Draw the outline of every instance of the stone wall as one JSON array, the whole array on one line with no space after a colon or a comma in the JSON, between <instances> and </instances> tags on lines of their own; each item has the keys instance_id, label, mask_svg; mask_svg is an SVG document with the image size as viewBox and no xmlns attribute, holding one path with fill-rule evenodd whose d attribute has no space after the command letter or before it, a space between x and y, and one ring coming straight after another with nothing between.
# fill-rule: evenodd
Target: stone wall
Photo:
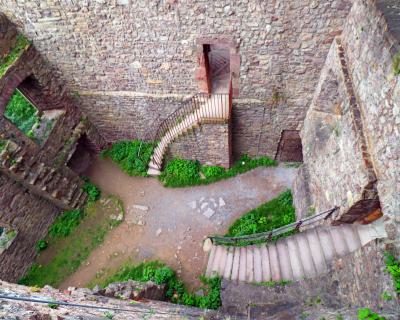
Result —
<instances>
[{"instance_id":1,"label":"stone wall","mask_svg":"<svg viewBox=\"0 0 400 320\"><path fill-rule=\"evenodd\" d=\"M147 137L149 132L157 131L158 120L170 113L176 106L156 101L151 97L143 97L143 93L162 94L176 94L181 97L198 92L195 74L199 66L199 40L220 38L224 41L236 45L234 58L231 62L231 72L240 64L239 75L235 74L235 97L239 99L256 99L264 101L279 96L284 97L286 108L277 110L276 126L266 126L259 149L257 138L249 144L244 143L256 135L254 127L248 127L245 119L240 121L247 126L237 130L236 139L240 144L235 154L263 154L274 156L281 132L285 129L295 129L304 118L328 50L334 36L340 33L351 4L351 0L289 1L236 1L234 5L226 0L208 2L196 1L190 3L174 1L123 1L59 2L47 1L22 3L14 0L0 4L0 9L33 41L37 49L50 63L56 75L65 80L69 89L78 93L82 109L109 140L137 137ZM147 110L157 111L151 114ZM289 122L292 116L294 123Z\"/></svg>"},{"instance_id":2,"label":"stone wall","mask_svg":"<svg viewBox=\"0 0 400 320\"><path fill-rule=\"evenodd\" d=\"M186 159L198 160L201 164L210 165L217 165L229 168L231 161L231 145L229 133L229 123L224 124L203 124L177 139L177 140L170 145L166 159L168 160L174 157Z\"/></svg>"},{"instance_id":3,"label":"stone wall","mask_svg":"<svg viewBox=\"0 0 400 320\"><path fill-rule=\"evenodd\" d=\"M350 222L382 209L384 214L395 220L399 212L400 203L399 190L400 182L399 165L400 157L399 128L400 118L399 77L393 74L393 58L400 48L397 38L388 31L390 21L375 5L390 4L390 1L359 1L355 2L344 28L343 36L335 41L329 54L302 130L303 152L309 176L310 201L319 212L337 205L341 206L340 221ZM307 208L298 207L298 215L303 216ZM295 190L295 198L302 195L302 190ZM400 7L391 6L391 13L397 9L400 13Z\"/></svg>"},{"instance_id":4,"label":"stone wall","mask_svg":"<svg viewBox=\"0 0 400 320\"><path fill-rule=\"evenodd\" d=\"M0 318L11 319L78 319L87 320L112 318L118 320L160 319L177 320L196 320L200 319L209 320L227 319L229 317L220 312L212 310L206 310L158 301L143 299L138 299L140 301L112 298L96 295L89 289L79 288L70 288L62 292L47 286L46 286L36 293L28 287L0 281L0 295L10 297L22 297L28 299L42 300L54 302L55 301L79 305L74 307L64 305L54 308L50 308L48 303L36 303L2 299L0 311ZM241 320L246 318L240 317L236 320Z\"/></svg>"},{"instance_id":5,"label":"stone wall","mask_svg":"<svg viewBox=\"0 0 400 320\"><path fill-rule=\"evenodd\" d=\"M13 148L2 153L0 157L0 225L8 226L12 229L17 231L17 236L12 243L0 256L0 278L11 281L17 281L26 271L32 263L36 254L36 242L47 234L48 228L62 209L69 209L79 207L83 204L86 194L80 189L83 183L79 176L66 166L68 153L74 148L74 141L72 135L76 127L85 121L85 131L92 142L99 150L106 145L105 141L90 122L84 120L84 116L77 108L73 100L59 81L53 77L52 71L34 47L31 46L25 50L17 61L11 66L0 80L0 138L11 141ZM50 105L55 109L65 111L56 122L47 139L43 144L38 144L27 136L4 117L3 113L8 102L15 89L22 85L24 94L30 97L39 111L48 110ZM0 30L13 30L4 16L0 16ZM34 79L35 86L24 85L27 79ZM9 31L15 38L17 33L14 28L15 32ZM6 42L0 42L3 47ZM13 40L7 43L12 44Z\"/></svg>"},{"instance_id":6,"label":"stone wall","mask_svg":"<svg viewBox=\"0 0 400 320\"><path fill-rule=\"evenodd\" d=\"M233 315L243 315L254 314L250 319L259 320L264 319L268 316L274 319L299 319L295 316L308 314L307 319L321 319L325 316L328 320L332 314L336 316L342 315L346 319L355 319L351 311L360 308L369 308L382 315L387 319L397 319L400 306L399 301L396 297L394 282L390 274L385 271L384 255L385 245L379 242L371 242L370 244L347 256L336 260L330 265L330 271L315 278L297 281L286 285L266 286L257 286L246 284L236 284L225 281L221 290L222 310ZM382 295L385 291L392 299L384 299Z\"/></svg>"},{"instance_id":7,"label":"stone wall","mask_svg":"<svg viewBox=\"0 0 400 320\"><path fill-rule=\"evenodd\" d=\"M377 186L381 204L384 214L392 218L400 215L400 103L400 77L394 75L393 68L394 55L400 51L398 27L398 17L400 13L400 5L397 1L384 0L374 1L369 0L365 1L356 1L346 24L343 36L343 45L346 50L346 55L349 62L349 72L356 91L357 98L360 104L365 133L377 179Z\"/></svg>"}]
</instances>

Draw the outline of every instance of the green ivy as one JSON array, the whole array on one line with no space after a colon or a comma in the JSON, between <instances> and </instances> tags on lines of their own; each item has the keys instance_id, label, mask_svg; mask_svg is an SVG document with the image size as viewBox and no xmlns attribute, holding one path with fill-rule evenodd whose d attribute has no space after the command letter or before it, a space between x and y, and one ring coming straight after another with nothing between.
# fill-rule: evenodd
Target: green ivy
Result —
<instances>
[{"instance_id":1,"label":"green ivy","mask_svg":"<svg viewBox=\"0 0 400 320\"><path fill-rule=\"evenodd\" d=\"M295 210L293 203L292 195L290 190L286 190L277 197L246 213L229 227L228 232L225 236L228 237L234 237L248 235L270 231L294 222L296 221ZM238 242L237 245L247 245L255 242L242 241L244 242ZM294 233L294 231L292 231L279 236L278 237L288 236Z\"/></svg>"},{"instance_id":2,"label":"green ivy","mask_svg":"<svg viewBox=\"0 0 400 320\"><path fill-rule=\"evenodd\" d=\"M40 251L45 250L48 246L48 244L46 240L42 239L40 240L36 243L36 247L38 251Z\"/></svg>"},{"instance_id":3,"label":"green ivy","mask_svg":"<svg viewBox=\"0 0 400 320\"><path fill-rule=\"evenodd\" d=\"M122 141L114 143L109 149L103 151L100 155L104 158L109 158L117 164L118 164L120 168L130 176L147 176L148 165L150 161L153 151L153 144L149 142L145 142L138 140L131 141Z\"/></svg>"},{"instance_id":4,"label":"green ivy","mask_svg":"<svg viewBox=\"0 0 400 320\"><path fill-rule=\"evenodd\" d=\"M22 53L25 49L30 43L30 41L23 36L22 35L18 35L16 39L16 42L14 46L10 51L9 54L5 56L0 59L0 77L2 77L6 72L9 67L20 57Z\"/></svg>"},{"instance_id":5,"label":"green ivy","mask_svg":"<svg viewBox=\"0 0 400 320\"><path fill-rule=\"evenodd\" d=\"M38 111L17 89L13 94L6 107L4 114L4 116L29 137L34 138L32 129L38 124L40 120L38 116Z\"/></svg>"},{"instance_id":6,"label":"green ivy","mask_svg":"<svg viewBox=\"0 0 400 320\"><path fill-rule=\"evenodd\" d=\"M230 178L258 167L262 167L276 166L277 162L267 157L250 158L248 155L243 155L229 170L219 166L210 166L202 165L197 161L175 158L167 163L163 172L159 177L166 187L182 187L207 184L213 183L225 179Z\"/></svg>"},{"instance_id":7,"label":"green ivy","mask_svg":"<svg viewBox=\"0 0 400 320\"><path fill-rule=\"evenodd\" d=\"M217 277L212 278L200 277L200 279L203 284L204 296L200 296L189 292L182 281L177 278L176 274L173 270L162 263L157 261L150 261L134 266L127 264L114 274L98 284L104 287L113 282L122 282L130 280L143 282L152 281L160 285L165 284L167 289L166 296L170 302L192 306L207 309L218 309L221 304L220 293L221 279Z\"/></svg>"}]
</instances>

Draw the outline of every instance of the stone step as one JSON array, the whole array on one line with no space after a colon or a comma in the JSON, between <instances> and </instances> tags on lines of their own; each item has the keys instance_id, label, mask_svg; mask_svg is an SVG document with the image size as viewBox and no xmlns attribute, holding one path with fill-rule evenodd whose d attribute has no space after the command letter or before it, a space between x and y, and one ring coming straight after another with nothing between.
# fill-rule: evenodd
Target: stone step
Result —
<instances>
[{"instance_id":1,"label":"stone step","mask_svg":"<svg viewBox=\"0 0 400 320\"><path fill-rule=\"evenodd\" d=\"M228 280L231 279L232 270L233 266L234 255L235 249L234 247L230 247L227 249L228 251L226 259L226 263L224 268L223 275L221 272L221 276L222 274L224 278Z\"/></svg>"},{"instance_id":2,"label":"stone step","mask_svg":"<svg viewBox=\"0 0 400 320\"><path fill-rule=\"evenodd\" d=\"M325 228L324 227L316 229L317 234L318 234L321 245L325 259L326 262L329 262L333 260L335 256L335 249L333 243L333 241L329 228Z\"/></svg>"},{"instance_id":3,"label":"stone step","mask_svg":"<svg viewBox=\"0 0 400 320\"><path fill-rule=\"evenodd\" d=\"M279 258L277 248L275 244L270 244L268 247L269 255L269 259L271 271L271 277L273 281L280 281L282 278L280 268Z\"/></svg>"},{"instance_id":4,"label":"stone step","mask_svg":"<svg viewBox=\"0 0 400 320\"><path fill-rule=\"evenodd\" d=\"M305 233L301 233L296 236L296 238L298 245L300 254L300 258L302 263L305 276L308 278L314 277L316 275L316 271L313 260L309 244Z\"/></svg>"},{"instance_id":5,"label":"stone step","mask_svg":"<svg viewBox=\"0 0 400 320\"><path fill-rule=\"evenodd\" d=\"M314 229L310 229L305 232L311 251L312 256L317 273L322 273L326 271L327 267L323 251L320 240L318 237L317 231Z\"/></svg>"},{"instance_id":6,"label":"stone step","mask_svg":"<svg viewBox=\"0 0 400 320\"><path fill-rule=\"evenodd\" d=\"M341 230L341 227L331 227L330 230L331 236L332 234L333 243L336 253L337 256L342 256L348 253L349 251L347 244L344 238L344 236Z\"/></svg>"},{"instance_id":7,"label":"stone step","mask_svg":"<svg viewBox=\"0 0 400 320\"><path fill-rule=\"evenodd\" d=\"M238 281L241 282L245 282L246 280L246 276L247 272L246 268L247 262L247 251L245 247L241 247L240 250L239 268Z\"/></svg>"},{"instance_id":8,"label":"stone step","mask_svg":"<svg viewBox=\"0 0 400 320\"><path fill-rule=\"evenodd\" d=\"M266 245L264 245L260 247L261 258L262 264L262 281L264 282L271 281L272 278L271 273L270 261L268 249Z\"/></svg>"},{"instance_id":9,"label":"stone step","mask_svg":"<svg viewBox=\"0 0 400 320\"><path fill-rule=\"evenodd\" d=\"M353 228L353 226L344 224L345 225L341 225L341 230L344 236L349 252L352 252L356 250L361 247L361 241L357 232L358 231Z\"/></svg>"},{"instance_id":10,"label":"stone step","mask_svg":"<svg viewBox=\"0 0 400 320\"><path fill-rule=\"evenodd\" d=\"M221 246L222 251L220 260L218 268L217 274L222 275L224 274L225 270L226 262L227 260L228 250L227 250L228 248L224 246Z\"/></svg>"},{"instance_id":11,"label":"stone step","mask_svg":"<svg viewBox=\"0 0 400 320\"><path fill-rule=\"evenodd\" d=\"M210 252L209 256L208 261L206 272L206 276L208 277L211 277L212 275L212 267L215 256L216 249L217 247L213 245Z\"/></svg>"},{"instance_id":12,"label":"stone step","mask_svg":"<svg viewBox=\"0 0 400 320\"><path fill-rule=\"evenodd\" d=\"M223 259L223 255L227 253L225 252L224 251L224 247L222 246L217 246L213 262L211 269L211 273L214 274L220 274L220 268L221 260Z\"/></svg>"},{"instance_id":13,"label":"stone step","mask_svg":"<svg viewBox=\"0 0 400 320\"><path fill-rule=\"evenodd\" d=\"M231 276L231 280L235 282L235 283L238 282L239 277L240 259L240 253L241 251L239 247L235 247L234 250L233 259Z\"/></svg>"},{"instance_id":14,"label":"stone step","mask_svg":"<svg viewBox=\"0 0 400 320\"><path fill-rule=\"evenodd\" d=\"M254 281L254 256L253 247L251 246L249 246L245 249L247 250L246 255L246 282L251 283L255 282Z\"/></svg>"},{"instance_id":15,"label":"stone step","mask_svg":"<svg viewBox=\"0 0 400 320\"><path fill-rule=\"evenodd\" d=\"M291 237L287 239L287 244L290 260L291 265L293 272L293 277L295 280L299 280L304 276L304 272L303 267L300 256L302 254L299 251L298 245L296 240L295 237Z\"/></svg>"},{"instance_id":16,"label":"stone step","mask_svg":"<svg viewBox=\"0 0 400 320\"><path fill-rule=\"evenodd\" d=\"M291 266L288 249L286 243L285 239L281 239L277 241L276 245L278 253L279 259L279 265L281 273L282 280L289 280L293 279L293 270L292 272Z\"/></svg>"},{"instance_id":17,"label":"stone step","mask_svg":"<svg viewBox=\"0 0 400 320\"><path fill-rule=\"evenodd\" d=\"M148 175L151 176L157 176L161 175L161 171L157 169L149 168L147 172Z\"/></svg>"},{"instance_id":18,"label":"stone step","mask_svg":"<svg viewBox=\"0 0 400 320\"><path fill-rule=\"evenodd\" d=\"M254 274L254 282L256 282L258 283L263 281L263 275L262 262L261 251L260 247L256 246L254 246L253 249L253 254Z\"/></svg>"}]
</instances>

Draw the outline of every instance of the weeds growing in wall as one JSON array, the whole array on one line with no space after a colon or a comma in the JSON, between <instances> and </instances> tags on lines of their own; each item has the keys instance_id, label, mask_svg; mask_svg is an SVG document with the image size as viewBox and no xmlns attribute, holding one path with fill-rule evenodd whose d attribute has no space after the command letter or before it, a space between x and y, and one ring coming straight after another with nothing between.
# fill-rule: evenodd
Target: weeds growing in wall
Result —
<instances>
[{"instance_id":1,"label":"weeds growing in wall","mask_svg":"<svg viewBox=\"0 0 400 320\"><path fill-rule=\"evenodd\" d=\"M229 170L219 166L211 166L201 165L198 161L179 159L181 158L175 158L167 163L163 172L159 177L166 187L182 187L209 184L225 179L230 178L258 167L263 167L276 166L277 162L267 157L250 158L248 155L243 155Z\"/></svg>"},{"instance_id":2,"label":"weeds growing in wall","mask_svg":"<svg viewBox=\"0 0 400 320\"><path fill-rule=\"evenodd\" d=\"M8 55L5 56L0 59L0 77L1 77L5 74L7 70L21 55L24 50L30 45L30 41L23 36L22 35L18 35L16 39L16 42L14 46L10 51Z\"/></svg>"},{"instance_id":3,"label":"weeds growing in wall","mask_svg":"<svg viewBox=\"0 0 400 320\"><path fill-rule=\"evenodd\" d=\"M153 144L148 142L144 142L139 140L135 140L131 141L122 141L114 143L109 149L103 151L100 155L104 158L109 158L119 166L126 173L131 176L147 176L148 165L153 152Z\"/></svg>"},{"instance_id":4,"label":"weeds growing in wall","mask_svg":"<svg viewBox=\"0 0 400 320\"><path fill-rule=\"evenodd\" d=\"M399 74L400 76L400 52L399 52L394 56L393 61L393 71L394 75L398 76Z\"/></svg>"},{"instance_id":5,"label":"weeds growing in wall","mask_svg":"<svg viewBox=\"0 0 400 320\"><path fill-rule=\"evenodd\" d=\"M398 296L400 296L400 260L396 259L392 254L388 253L387 252L385 259L386 269L391 275L393 279L394 284L394 288Z\"/></svg>"},{"instance_id":6,"label":"weeds growing in wall","mask_svg":"<svg viewBox=\"0 0 400 320\"><path fill-rule=\"evenodd\" d=\"M228 233L224 236L229 237L234 237L255 234L270 231L294 222L296 221L295 211L292 195L290 190L286 190L277 197L246 213L229 227ZM241 241L236 243L236 245L240 246L253 244L258 242ZM277 237L279 238L287 236L292 234L296 231L290 231Z\"/></svg>"},{"instance_id":7,"label":"weeds growing in wall","mask_svg":"<svg viewBox=\"0 0 400 320\"><path fill-rule=\"evenodd\" d=\"M174 303L197 307L205 309L218 309L221 304L220 294L221 280L219 277L210 278L200 277L203 286L201 289L205 292L202 296L191 293L186 289L184 283L180 280L178 278L175 272L164 264L157 261L150 261L135 266L129 263L123 266L113 275L100 281L93 280L90 286L99 285L105 288L108 284L116 282L124 282L130 280L142 282L152 281L158 285L165 284L166 286L166 296L169 301Z\"/></svg>"}]
</instances>

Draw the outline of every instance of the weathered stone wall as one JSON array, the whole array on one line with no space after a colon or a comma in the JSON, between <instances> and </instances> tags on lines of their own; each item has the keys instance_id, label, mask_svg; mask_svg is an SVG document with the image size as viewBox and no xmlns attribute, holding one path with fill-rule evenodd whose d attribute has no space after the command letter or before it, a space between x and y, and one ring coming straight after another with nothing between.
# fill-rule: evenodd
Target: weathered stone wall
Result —
<instances>
[{"instance_id":1,"label":"weathered stone wall","mask_svg":"<svg viewBox=\"0 0 400 320\"><path fill-rule=\"evenodd\" d=\"M137 137L146 137L148 133L157 131L158 117L163 118L174 108L170 104L157 102L152 98L137 97L135 93L172 93L180 95L194 94L198 90L194 74L199 65L198 39L222 37L229 43L236 43L237 54L231 65L232 70L240 63L238 79L239 99L248 98L262 100L268 100L277 95L285 98L286 108L276 110L282 113L282 117L276 119L274 126L265 126L264 140L275 142L275 146L262 141L260 149L256 138L247 145L242 142L235 153L256 155L255 144L259 153L273 156L282 129L295 129L304 117L331 42L335 35L339 34L350 8L351 0L300 1L295 0L261 1L256 0L231 2L226 0L209 2L197 1L190 2L143 0L127 1L55 2L51 1L23 2L13 0L1 3L0 8L12 21L17 23L53 67L54 73L65 80L69 89L79 94L81 107L98 128L105 132L109 140ZM240 129L240 134L236 134L237 141L249 140L255 135L254 128L245 126ZM152 116L144 115L144 110L158 110ZM289 123L288 115L294 118L294 123ZM146 121L146 125L139 124L142 120ZM239 121L246 123L245 119Z\"/></svg>"},{"instance_id":2,"label":"weathered stone wall","mask_svg":"<svg viewBox=\"0 0 400 320\"><path fill-rule=\"evenodd\" d=\"M399 170L400 152L399 132L400 116L399 77L393 74L393 57L400 49L397 37L389 32L391 21L375 5L384 6L391 1L361 1L355 1L344 29L343 36L334 43L329 54L302 130L304 156L309 176L310 197L318 212L337 205L341 205L340 220L346 222L354 221L357 216L361 217L382 207L383 213L394 219L399 214L400 202L400 174ZM391 15L395 11L400 12L399 5L390 6ZM306 212L307 208L296 208ZM301 217L304 212L298 212Z\"/></svg>"},{"instance_id":3,"label":"weathered stone wall","mask_svg":"<svg viewBox=\"0 0 400 320\"><path fill-rule=\"evenodd\" d=\"M224 124L203 124L180 137L170 145L166 159L170 159L173 157L177 157L185 159L198 160L201 164L210 165L217 165L229 168L231 161L230 141L229 132L229 123Z\"/></svg>"},{"instance_id":4,"label":"weathered stone wall","mask_svg":"<svg viewBox=\"0 0 400 320\"><path fill-rule=\"evenodd\" d=\"M35 293L27 287L0 281L0 293L2 296L21 297L29 299L63 302L81 305L73 307L64 305L54 309L49 307L47 303L36 303L2 299L2 303L0 311L0 318L11 319L50 319L54 318L63 319L78 319L87 320L112 318L118 320L160 319L177 320L197 320L199 319L210 320L228 319L228 316L217 311L211 310L206 310L158 301L148 300L144 299L138 301L112 298L96 295L89 289L81 288L71 288L62 292L47 286L41 289L40 292ZM245 319L244 317L234 318L240 320ZM84 306L90 306L98 308L82 307Z\"/></svg>"},{"instance_id":5,"label":"weathered stone wall","mask_svg":"<svg viewBox=\"0 0 400 320\"><path fill-rule=\"evenodd\" d=\"M10 49L14 44L16 39L17 31L13 24L3 15L0 15L0 27L1 25L0 32L0 56L3 56L8 53Z\"/></svg>"},{"instance_id":6,"label":"weathered stone wall","mask_svg":"<svg viewBox=\"0 0 400 320\"><path fill-rule=\"evenodd\" d=\"M48 227L60 212L62 208L73 208L81 206L85 199L86 195L81 189L83 183L79 176L65 165L68 153L74 146L71 136L77 126L82 123L83 115L77 108L63 86L53 76L47 64L33 47L29 47L23 53L19 59L11 66L0 80L0 138L12 141L14 147L1 155L0 168L0 225L5 225L18 232L10 247L0 254L0 278L11 281L17 281L26 271L32 263L36 254L36 242L47 234ZM40 145L28 137L4 117L3 113L8 101L13 93L28 77L35 79L36 87L24 86L24 92L29 96L40 111L47 109L51 105L53 109L61 109L65 111L62 116L58 119L45 143ZM105 141L97 132L90 122L85 121L85 131L93 143L100 149L105 146ZM7 20L0 16L0 30L11 28ZM1 45L14 43L6 40ZM10 32L15 38L17 33Z\"/></svg>"},{"instance_id":7,"label":"weathered stone wall","mask_svg":"<svg viewBox=\"0 0 400 320\"><path fill-rule=\"evenodd\" d=\"M356 1L346 24L343 36L343 45L346 50L346 55L349 62L349 71L361 109L364 128L375 172L378 180L377 186L381 204L384 214L393 218L400 215L400 95L400 77L393 74L393 56L400 51L398 27L398 19L400 12L400 5L397 1L383 0L375 1L367 0L365 1Z\"/></svg>"},{"instance_id":8,"label":"weathered stone wall","mask_svg":"<svg viewBox=\"0 0 400 320\"><path fill-rule=\"evenodd\" d=\"M0 279L4 279L14 282L18 281L27 270L36 256L36 242L44 237L47 233L48 228L60 211L60 209L51 204L51 203L32 194L22 186L10 179L0 173L0 225L9 226L18 232L10 247L3 252L0 256Z\"/></svg>"},{"instance_id":9,"label":"weathered stone wall","mask_svg":"<svg viewBox=\"0 0 400 320\"><path fill-rule=\"evenodd\" d=\"M300 319L299 314L308 313L307 319L320 319L333 314L337 316L342 315L346 319L356 319L351 314L352 310L360 308L369 308L381 314L387 319L398 319L398 312L400 308L399 301L396 297L394 282L390 274L385 271L384 254L386 249L384 243L373 242L347 256L336 260L331 264L329 272L312 279L305 279L285 285L279 285L271 287L265 286L255 286L247 284L236 284L228 282L223 282L221 294L222 302L222 310L233 315L245 315L252 314L251 319L258 320L264 319L268 316L285 319ZM393 298L389 300L383 298L383 292ZM319 313L324 310L328 312Z\"/></svg>"}]
</instances>

